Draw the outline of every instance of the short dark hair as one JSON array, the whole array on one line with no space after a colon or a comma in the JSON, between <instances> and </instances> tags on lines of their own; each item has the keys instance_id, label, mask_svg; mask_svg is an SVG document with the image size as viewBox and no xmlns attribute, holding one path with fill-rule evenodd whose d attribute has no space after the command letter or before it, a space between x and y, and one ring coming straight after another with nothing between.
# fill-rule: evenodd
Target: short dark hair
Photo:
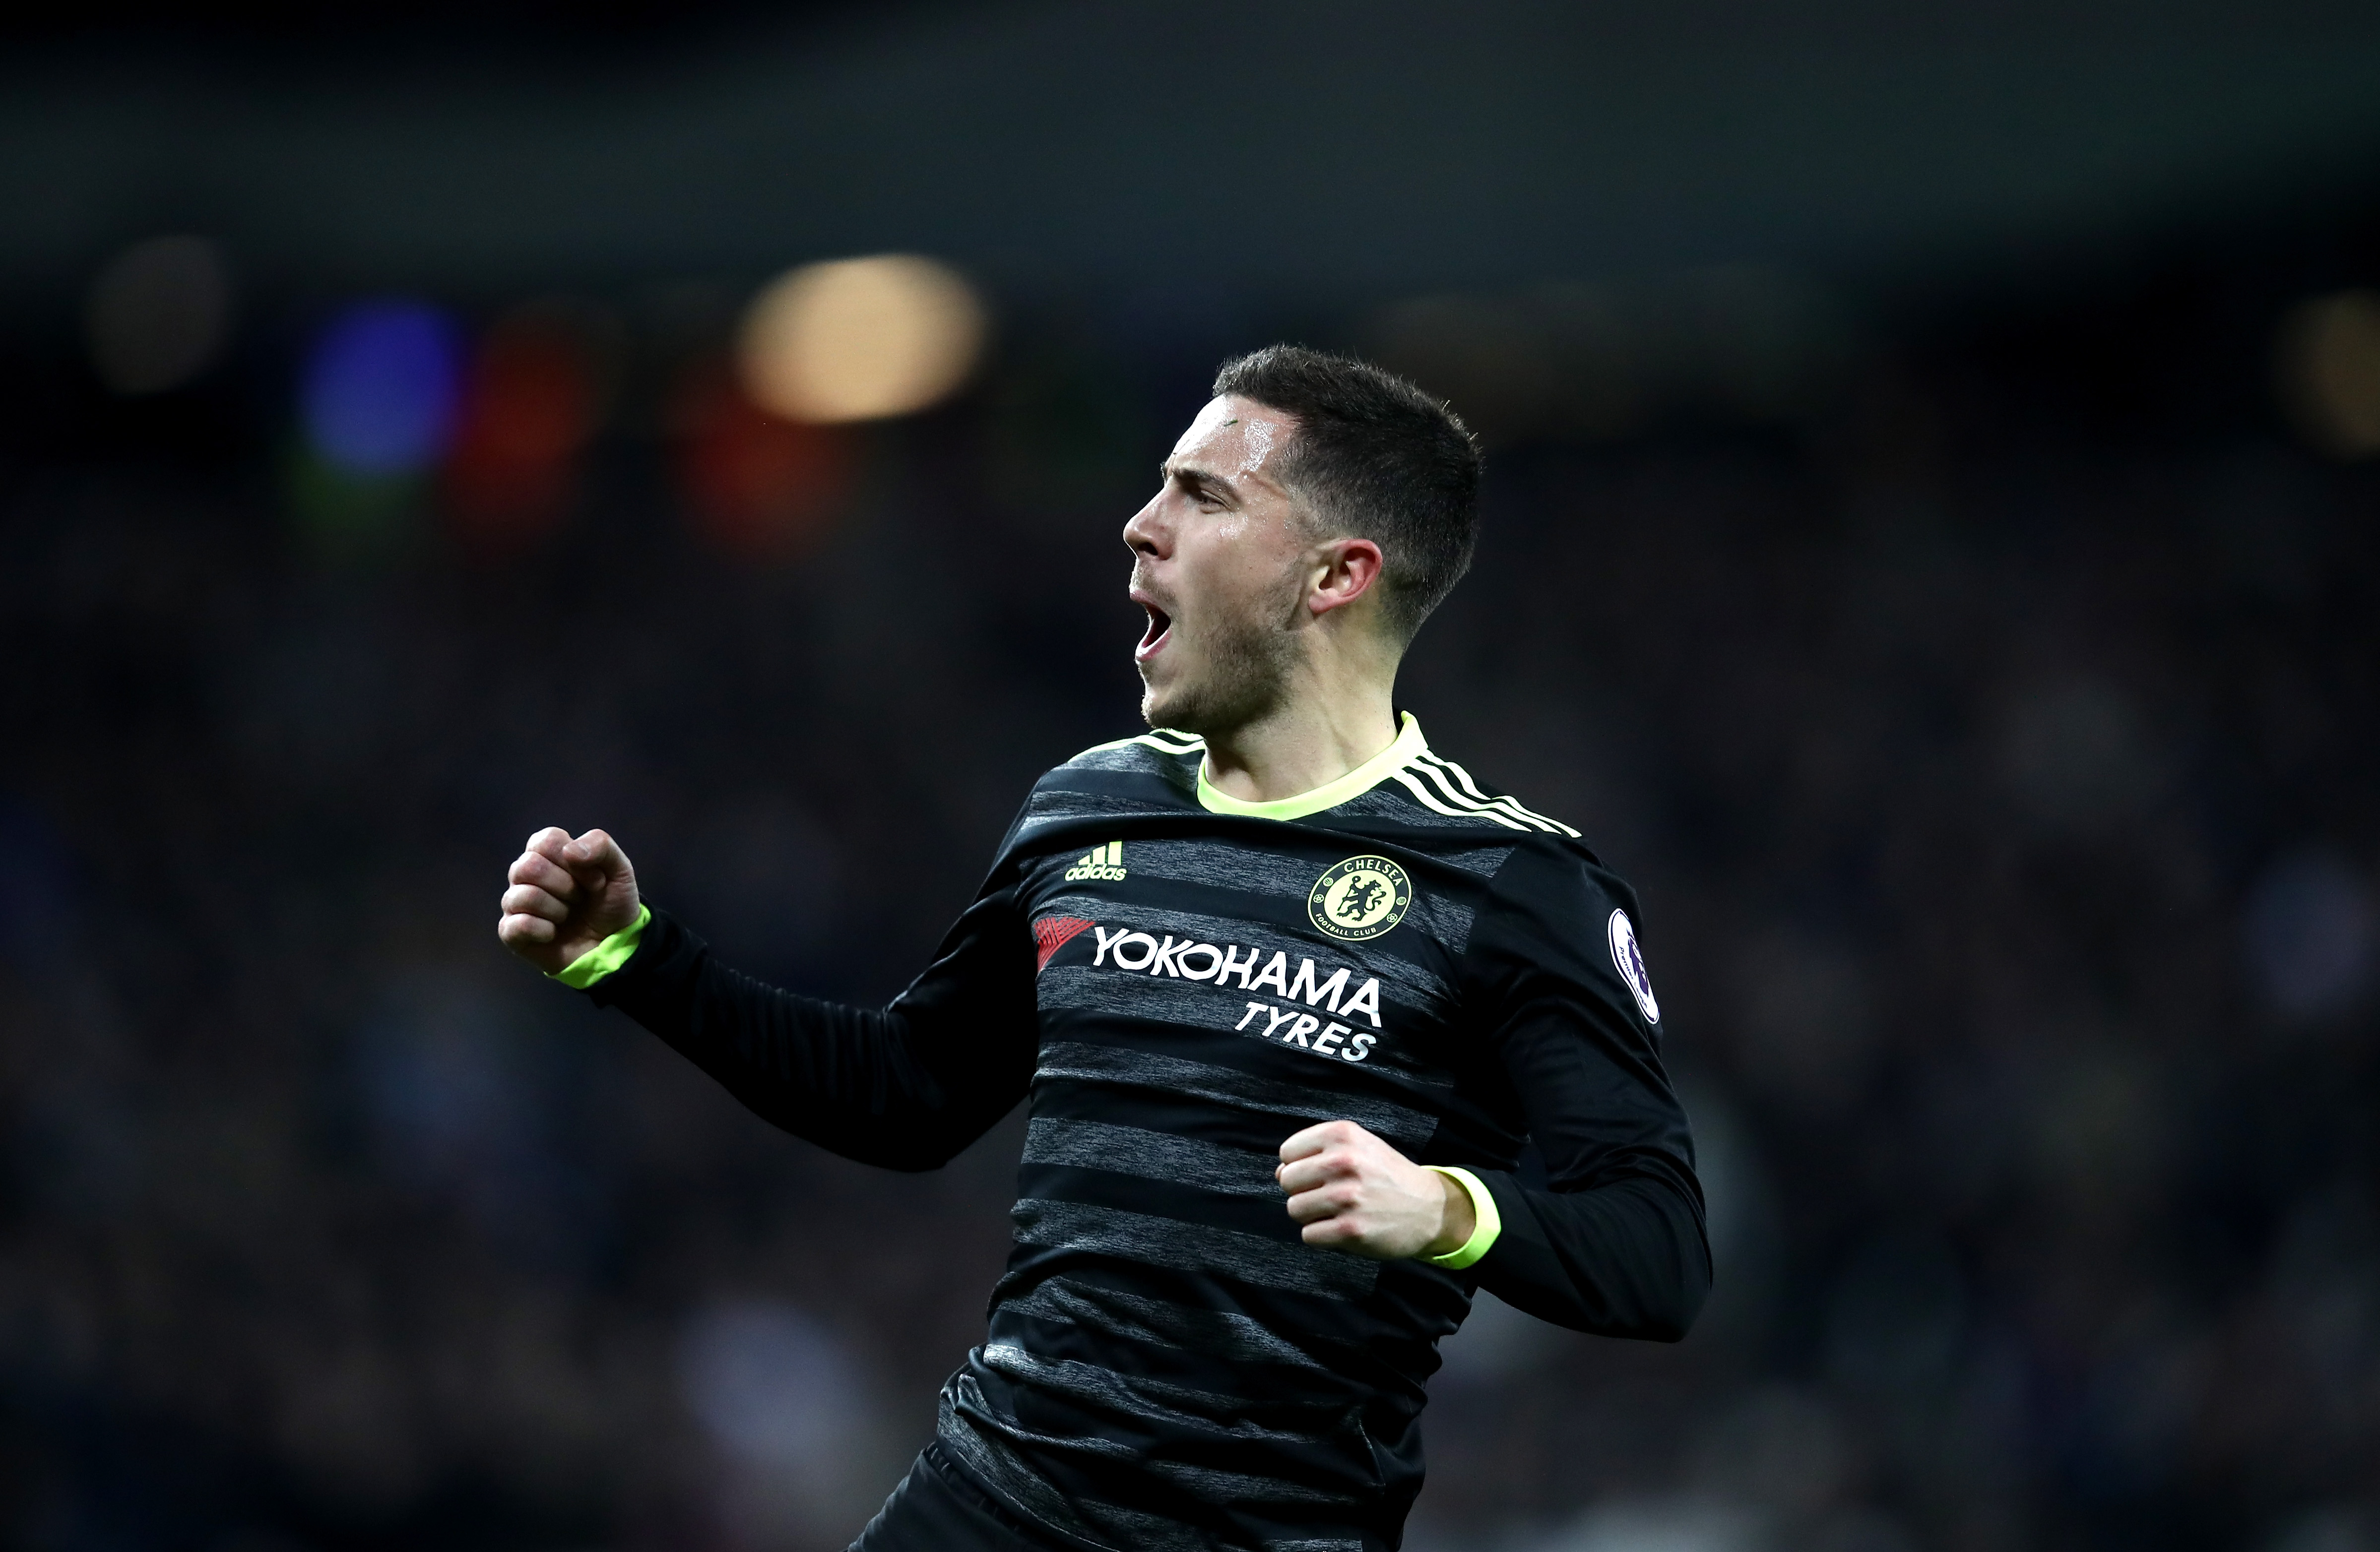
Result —
<instances>
[{"instance_id":1,"label":"short dark hair","mask_svg":"<svg viewBox=\"0 0 2380 1552\"><path fill-rule=\"evenodd\" d=\"M1389 624L1408 641L1469 568L1475 545L1482 457L1476 439L1451 409L1408 381L1367 362L1296 346L1276 345L1223 363L1213 382L1214 396L1237 395L1297 418L1298 426L1277 468L1277 478L1305 501L1318 522L1332 534L1370 538L1381 545L1383 598Z\"/></svg>"}]
</instances>

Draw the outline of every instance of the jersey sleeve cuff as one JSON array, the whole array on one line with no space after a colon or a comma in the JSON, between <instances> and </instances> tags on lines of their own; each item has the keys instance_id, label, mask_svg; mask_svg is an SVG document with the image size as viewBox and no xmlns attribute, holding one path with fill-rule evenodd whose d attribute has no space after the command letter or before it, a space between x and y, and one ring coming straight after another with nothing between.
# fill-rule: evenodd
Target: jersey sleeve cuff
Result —
<instances>
[{"instance_id":1,"label":"jersey sleeve cuff","mask_svg":"<svg viewBox=\"0 0 2380 1552\"><path fill-rule=\"evenodd\" d=\"M1456 1249L1440 1255L1423 1257L1430 1265L1456 1271L1471 1267L1485 1255L1500 1237L1502 1226L1500 1212L1492 1194L1472 1172L1456 1167L1430 1165L1424 1167L1458 1182L1471 1201L1475 1215L1475 1230L1467 1241Z\"/></svg>"},{"instance_id":2,"label":"jersey sleeve cuff","mask_svg":"<svg viewBox=\"0 0 2380 1552\"><path fill-rule=\"evenodd\" d=\"M549 977L575 989L587 989L620 969L632 957L646 928L653 918L649 905L640 905L638 916L628 928L612 935L558 972L552 973Z\"/></svg>"}]
</instances>

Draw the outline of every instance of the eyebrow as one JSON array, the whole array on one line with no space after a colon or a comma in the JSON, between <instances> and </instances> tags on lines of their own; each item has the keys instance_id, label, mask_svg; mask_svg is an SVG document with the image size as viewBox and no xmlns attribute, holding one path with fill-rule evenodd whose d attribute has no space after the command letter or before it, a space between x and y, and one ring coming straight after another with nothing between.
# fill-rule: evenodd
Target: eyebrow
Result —
<instances>
[{"instance_id":1,"label":"eyebrow","mask_svg":"<svg viewBox=\"0 0 2380 1552\"><path fill-rule=\"evenodd\" d=\"M1170 482L1177 479L1194 486L1220 491L1236 499L1237 491L1227 478L1214 470L1196 465L1175 463L1170 459L1160 464L1160 479Z\"/></svg>"}]
</instances>

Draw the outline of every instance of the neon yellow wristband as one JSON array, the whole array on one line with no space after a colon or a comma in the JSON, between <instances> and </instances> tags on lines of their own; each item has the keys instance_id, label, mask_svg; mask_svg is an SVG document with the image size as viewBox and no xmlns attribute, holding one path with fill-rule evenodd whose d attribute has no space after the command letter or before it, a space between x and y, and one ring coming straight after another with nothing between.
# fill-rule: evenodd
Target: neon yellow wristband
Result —
<instances>
[{"instance_id":1,"label":"neon yellow wristband","mask_svg":"<svg viewBox=\"0 0 2380 1552\"><path fill-rule=\"evenodd\" d=\"M1432 1165L1424 1167L1456 1182L1469 1197L1475 1212L1475 1230L1467 1241L1456 1249L1441 1255L1423 1257L1430 1265L1458 1271L1477 1263L1488 1251L1501 1233L1500 1216L1492 1194L1475 1175L1460 1168Z\"/></svg>"},{"instance_id":2,"label":"neon yellow wristband","mask_svg":"<svg viewBox=\"0 0 2380 1552\"><path fill-rule=\"evenodd\" d=\"M650 923L651 914L649 905L640 905L638 916L628 928L612 935L558 972L551 973L550 977L574 989L585 989L620 969L634 953L645 928Z\"/></svg>"}]
</instances>

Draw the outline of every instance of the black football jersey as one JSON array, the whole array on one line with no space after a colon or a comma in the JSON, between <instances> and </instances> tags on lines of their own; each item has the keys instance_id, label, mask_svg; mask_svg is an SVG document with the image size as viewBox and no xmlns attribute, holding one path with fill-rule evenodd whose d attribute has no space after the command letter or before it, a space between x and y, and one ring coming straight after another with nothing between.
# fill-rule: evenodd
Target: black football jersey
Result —
<instances>
[{"instance_id":1,"label":"black football jersey","mask_svg":"<svg viewBox=\"0 0 2380 1552\"><path fill-rule=\"evenodd\" d=\"M1708 1288L1709 1262L1690 1135L1659 1058L1659 1009L1636 934L1634 896L1565 826L1482 785L1433 753L1409 717L1394 746L1336 783L1281 804L1238 802L1204 782L1199 741L1163 731L1091 749L1044 776L1003 842L989 879L926 974L881 1012L837 1007L761 987L712 962L698 938L660 913L625 969L593 988L655 1028L771 1119L845 1155L905 1169L935 1166L1028 1098L1012 1258L991 1298L988 1336L945 1388L937 1436L949 1461L1057 1541L1104 1549L1393 1547L1423 1476L1418 1425L1439 1340L1461 1325L1475 1288L1578 1330L1662 1339L1682 1335ZM1416 1161L1466 1169L1493 1196L1502 1229L1483 1257L1459 1271L1420 1260L1379 1261L1304 1244L1273 1174L1282 1141L1317 1122L1357 1122Z\"/></svg>"}]
</instances>

